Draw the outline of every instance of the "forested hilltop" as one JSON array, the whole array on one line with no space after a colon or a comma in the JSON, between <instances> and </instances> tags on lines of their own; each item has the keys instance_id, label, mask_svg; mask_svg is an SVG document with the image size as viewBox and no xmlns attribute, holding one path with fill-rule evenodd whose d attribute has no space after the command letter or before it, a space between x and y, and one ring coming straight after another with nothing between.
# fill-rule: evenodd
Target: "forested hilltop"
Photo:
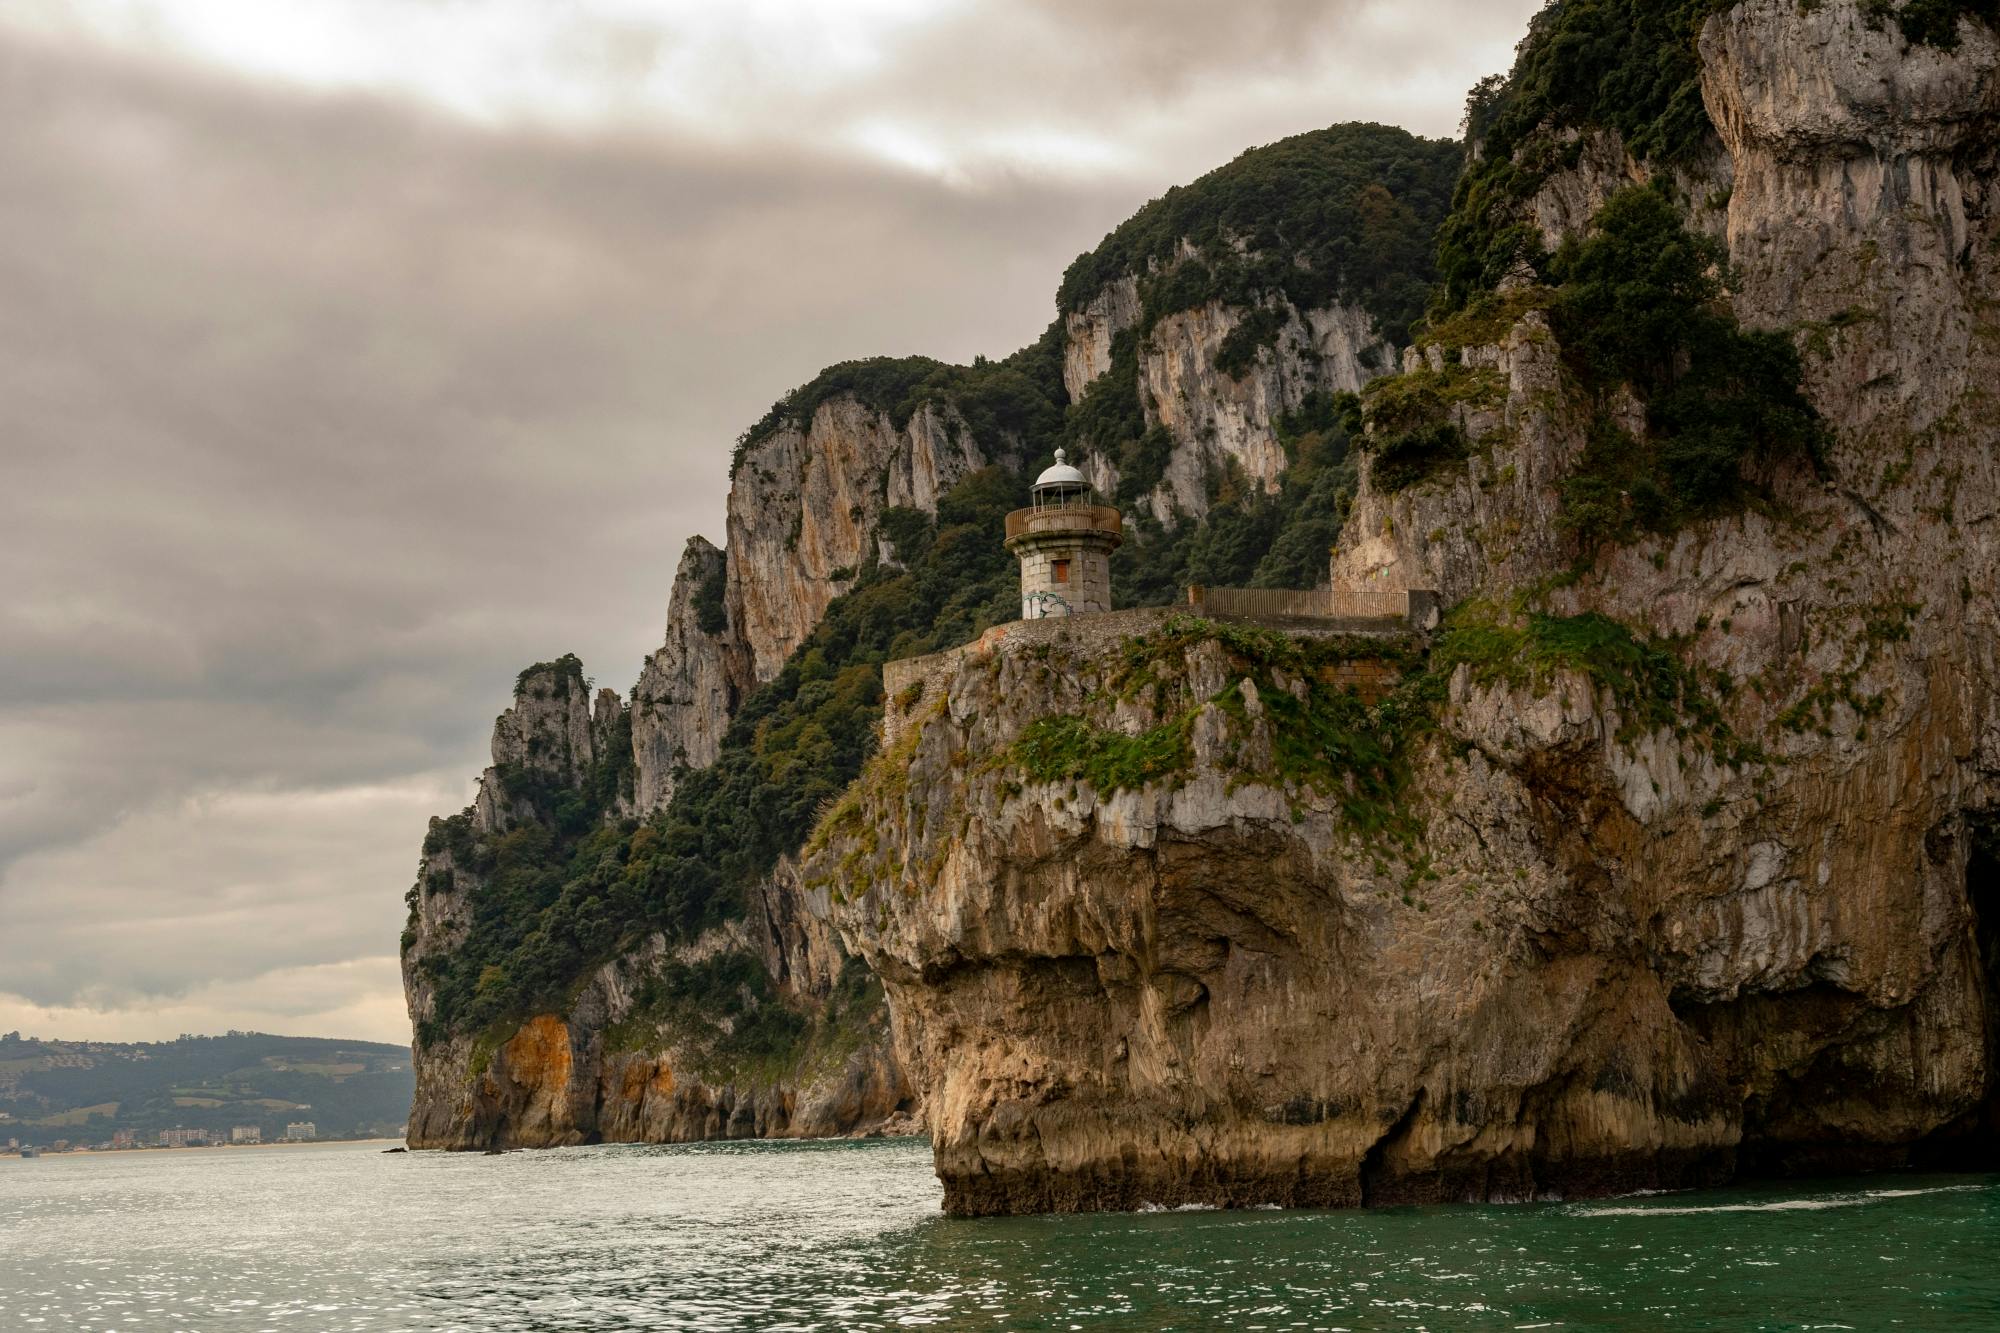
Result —
<instances>
[{"instance_id":1,"label":"forested hilltop","mask_svg":"<svg viewBox=\"0 0 2000 1333\"><path fill-rule=\"evenodd\" d=\"M267 1142L278 1139L289 1122L313 1122L321 1138L396 1136L405 1122L414 1080L409 1049L378 1043L237 1033L213 1037L187 1036L171 1042L131 1043L42 1040L11 1033L0 1037L0 1142L12 1137L35 1146L65 1140L92 1145L108 1141L117 1130L130 1130L149 1144L160 1129L204 1129L226 1141L233 1127L255 1126Z\"/></svg>"}]
</instances>

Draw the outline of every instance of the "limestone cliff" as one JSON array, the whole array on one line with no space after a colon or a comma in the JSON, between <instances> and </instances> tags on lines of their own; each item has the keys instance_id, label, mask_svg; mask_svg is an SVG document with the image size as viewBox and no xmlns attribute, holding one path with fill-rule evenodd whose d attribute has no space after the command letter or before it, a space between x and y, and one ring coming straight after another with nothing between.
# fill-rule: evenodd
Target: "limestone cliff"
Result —
<instances>
[{"instance_id":1,"label":"limestone cliff","mask_svg":"<svg viewBox=\"0 0 2000 1333\"><path fill-rule=\"evenodd\" d=\"M832 598L852 584L863 561L876 552L876 526L885 509L899 507L935 512L939 498L961 478L994 460L984 456L962 418L948 406L925 403L900 426L889 414L842 395L818 404L805 427L789 420L745 450L729 497L727 597L732 638L743 654L739 689L769 680L817 624Z\"/></svg>"},{"instance_id":2,"label":"limestone cliff","mask_svg":"<svg viewBox=\"0 0 2000 1333\"><path fill-rule=\"evenodd\" d=\"M724 602L726 554L699 536L690 539L674 576L664 645L647 659L632 694L632 742L636 769L635 800L638 810L649 812L663 808L671 799L678 770L705 768L716 760L738 694L730 679L728 626Z\"/></svg>"},{"instance_id":3,"label":"limestone cliff","mask_svg":"<svg viewBox=\"0 0 2000 1333\"><path fill-rule=\"evenodd\" d=\"M723 550L692 542L630 711L568 659L525 672L475 805L427 838L403 953L420 1073L413 1141L455 1147L869 1131L922 1104L954 1211L1515 1197L1701 1182L1744 1170L1966 1160L1992 1129L2000 927L1993 524L2000 493L1988 399L2000 348L1993 33L1977 21L1918 43L1873 0L1552 6L1498 105L1474 102L1472 155L1377 127L1339 127L1260 150L1141 211L1065 279L1054 333L1003 363L846 362L784 400L739 443ZM1016 634L999 522L1056 443L1072 446L1133 522L1119 577L1161 593L1194 566L1175 536L1222 534L1200 557L1248 572L1262 541L1293 542L1289 568L1354 591L1434 590L1453 610L1430 636L1298 638L1157 615ZM1588 311L1594 236L1667 210L1674 226L1639 263L1707 342L1620 363ZM885 698L882 663L976 638L988 648L950 658ZM1646 78L1559 78L1578 50ZM897 742L844 797L887 710ZM1362 389L1365 436L1356 430L1337 389ZM1565 44L1564 23L1627 24Z\"/></svg>"},{"instance_id":4,"label":"limestone cliff","mask_svg":"<svg viewBox=\"0 0 2000 1333\"><path fill-rule=\"evenodd\" d=\"M1280 299L1265 307L1246 308L1215 301L1159 319L1151 328L1137 354L1137 389L1147 428L1165 430L1171 445L1159 478L1139 502L1166 522L1205 517L1211 504L1211 475L1234 466L1258 490L1273 491L1289 464L1278 423L1301 408L1312 395L1356 391L1394 366L1396 352L1367 311L1343 304L1302 312ZM1081 395L1099 375L1110 373L1110 340L1137 328L1140 314L1128 294L1136 284L1129 276L1106 289L1082 312L1069 316L1066 373L1072 395ZM1257 332L1252 323L1268 321L1273 330L1248 364L1227 368L1233 341ZM1114 460L1103 458L1094 478L1101 490L1115 494L1122 479Z\"/></svg>"},{"instance_id":5,"label":"limestone cliff","mask_svg":"<svg viewBox=\"0 0 2000 1333\"><path fill-rule=\"evenodd\" d=\"M960 663L942 699L922 699L908 741L824 825L803 873L889 990L897 1043L926 1104L948 1207L966 1213L1175 1204L1334 1204L1543 1196L1701 1183L1740 1172L1983 1160L1992 1141L2000 1036L1995 556L2000 477L1988 389L2000 373L2000 210L1994 33L1969 19L1950 48L1919 44L1858 0L1746 0L1705 20L1697 72L1713 135L1670 164L1631 157L1616 138L1544 126L1549 160L1511 218L1556 243L1576 235L1624 182L1664 181L1693 230L1727 238L1730 306L1745 326L1789 333L1826 435L1818 452L1744 456L1745 501L1657 521L1632 480L1605 500L1616 535L1581 540L1576 480L1618 439L1644 457L1664 427L1643 394L1587 382L1549 313L1561 302L1527 260L1483 305L1425 335L1404 376L1370 391L1375 436L1333 573L1344 586L1437 589L1461 607L1434 641L1409 646L1401 680L1363 711L1327 692L1327 658L1194 625L1165 640L998 651ZM1421 398L1433 414L1422 468L1394 455L1395 414Z\"/></svg>"},{"instance_id":6,"label":"limestone cliff","mask_svg":"<svg viewBox=\"0 0 2000 1333\"><path fill-rule=\"evenodd\" d=\"M530 1013L480 1006L497 963L476 955L494 915L533 912L542 891L533 873L537 848L586 849L633 807L639 764L623 708L613 691L599 691L593 715L581 664L573 657L522 672L513 706L496 721L491 767L468 814L431 822L403 948L404 979L416 1040L417 1089L408 1138L415 1147L545 1146L603 1141L681 1142L715 1138L826 1136L880 1130L910 1108L905 1080L887 1047L880 997L824 928L804 928L770 904L676 946L658 929L630 938L568 989L563 1001ZM444 992L470 969L473 1021L445 1014ZM713 551L692 545L682 574L712 561ZM656 656L647 677L671 683L688 658L665 671ZM584 902L563 916L603 911L602 903ZM750 1039L775 1025L781 1041Z\"/></svg>"},{"instance_id":7,"label":"limestone cliff","mask_svg":"<svg viewBox=\"0 0 2000 1333\"><path fill-rule=\"evenodd\" d=\"M879 1130L910 1110L908 1088L888 1051L880 994L822 921L803 912L782 855L771 869L716 885L710 856L674 829L712 818L680 813L675 796L729 752L732 719L777 676L839 595L898 558L878 529L890 510L926 515L964 478L1023 449L1017 433L997 429L982 444L946 389L896 412L942 366L918 360L840 366L783 401L740 447L727 509L728 550L691 538L675 573L663 646L646 660L627 711L608 689L592 700L574 657L524 672L512 708L496 722L492 766L467 814L435 823L426 846L403 955L419 1082L411 1140L421 1146L537 1145L610 1139L673 1141L711 1137L824 1135ZM739 736L738 755L759 743Z\"/></svg>"},{"instance_id":8,"label":"limestone cliff","mask_svg":"<svg viewBox=\"0 0 2000 1333\"><path fill-rule=\"evenodd\" d=\"M1456 148L1359 125L1337 131L1348 140L1333 159L1298 160L1323 148L1312 134L1259 150L1146 208L1071 269L1058 300L1064 311L1064 383L1070 399L1125 397L1137 408L1136 430L1155 435L1146 448L1084 432L1094 449L1085 465L1100 491L1125 495L1136 509L1169 526L1208 514L1221 478L1235 474L1256 492L1274 492L1290 463L1281 423L1316 397L1355 391L1396 365L1397 343L1414 311L1406 302L1429 281L1429 245L1457 159ZM1290 198L1295 216L1273 212L1270 198ZM1371 173L1387 170L1401 193L1392 195ZM1355 156L1367 159L1369 172L1354 171Z\"/></svg>"}]
</instances>

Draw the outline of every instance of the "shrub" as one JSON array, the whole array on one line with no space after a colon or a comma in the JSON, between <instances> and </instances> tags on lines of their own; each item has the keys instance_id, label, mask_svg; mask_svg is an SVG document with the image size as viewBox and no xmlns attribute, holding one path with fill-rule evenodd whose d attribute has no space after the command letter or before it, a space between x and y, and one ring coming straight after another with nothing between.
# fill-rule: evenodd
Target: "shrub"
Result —
<instances>
[{"instance_id":1,"label":"shrub","mask_svg":"<svg viewBox=\"0 0 2000 1333\"><path fill-rule=\"evenodd\" d=\"M1013 749L1014 762L1035 782L1083 781L1103 794L1140 789L1184 773L1192 763L1189 736L1190 718L1184 717L1135 737L1096 729L1080 717L1062 716L1037 720L1025 729Z\"/></svg>"},{"instance_id":2,"label":"shrub","mask_svg":"<svg viewBox=\"0 0 2000 1333\"><path fill-rule=\"evenodd\" d=\"M1214 364L1218 371L1233 378L1241 378L1254 367L1262 350L1276 347L1286 323L1286 314L1273 306L1258 306L1249 312L1240 323L1225 336L1218 348Z\"/></svg>"},{"instance_id":3,"label":"shrub","mask_svg":"<svg viewBox=\"0 0 2000 1333\"><path fill-rule=\"evenodd\" d=\"M694 591L693 602L698 627L704 634L719 635L727 628L727 616L725 603L726 583L726 561L718 554L713 560Z\"/></svg>"},{"instance_id":4,"label":"shrub","mask_svg":"<svg viewBox=\"0 0 2000 1333\"><path fill-rule=\"evenodd\" d=\"M1801 389L1798 352L1786 335L1742 330L1722 301L1726 270L1718 244L1687 230L1675 205L1659 190L1640 187L1616 194L1597 215L1590 236L1568 243L1551 265L1559 286L1552 311L1554 326L1575 371L1600 400L1628 385L1646 405L1648 432L1642 440L1617 427L1600 411L1587 450L1565 485L1563 522L1588 544L1627 537L1637 530L1670 530L1682 522L1740 506L1753 490L1745 470L1787 456L1818 457L1824 431Z\"/></svg>"},{"instance_id":5,"label":"shrub","mask_svg":"<svg viewBox=\"0 0 2000 1333\"><path fill-rule=\"evenodd\" d=\"M1367 446L1373 457L1371 476L1376 489L1392 494L1419 484L1471 455L1471 444L1457 420L1459 407L1496 405L1505 399L1505 383L1495 371L1448 364L1442 371L1425 368L1374 382L1363 399L1372 431Z\"/></svg>"},{"instance_id":6,"label":"shrub","mask_svg":"<svg viewBox=\"0 0 2000 1333\"><path fill-rule=\"evenodd\" d=\"M1511 618L1489 603L1472 602L1455 609L1435 643L1431 667L1433 674L1446 678L1461 665L1469 667L1476 682L1488 685L1503 683L1539 689L1548 687L1556 670L1575 670L1612 695L1623 717L1622 740L1663 727L1719 745L1733 745L1731 734L1696 669L1683 662L1673 643L1635 633L1629 626L1596 612L1567 618L1537 613Z\"/></svg>"}]
</instances>

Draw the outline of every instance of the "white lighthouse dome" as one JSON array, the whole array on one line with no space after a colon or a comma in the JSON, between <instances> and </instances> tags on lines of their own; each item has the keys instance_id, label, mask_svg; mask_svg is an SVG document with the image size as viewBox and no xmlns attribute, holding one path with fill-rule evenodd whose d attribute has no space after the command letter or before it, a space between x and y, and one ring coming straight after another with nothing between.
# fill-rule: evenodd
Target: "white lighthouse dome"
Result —
<instances>
[{"instance_id":1,"label":"white lighthouse dome","mask_svg":"<svg viewBox=\"0 0 2000 1333\"><path fill-rule=\"evenodd\" d=\"M1055 464L1041 474L1035 483L1035 489L1050 487L1084 487L1088 485L1087 479L1081 471L1067 463L1065 450L1059 448L1055 452Z\"/></svg>"}]
</instances>

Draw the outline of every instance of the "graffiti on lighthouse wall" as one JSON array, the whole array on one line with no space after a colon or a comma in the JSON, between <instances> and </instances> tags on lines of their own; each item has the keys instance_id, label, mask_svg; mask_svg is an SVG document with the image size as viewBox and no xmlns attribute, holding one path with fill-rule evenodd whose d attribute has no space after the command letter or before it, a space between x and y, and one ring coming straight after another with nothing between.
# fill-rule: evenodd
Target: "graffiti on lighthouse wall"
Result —
<instances>
[{"instance_id":1,"label":"graffiti on lighthouse wall","mask_svg":"<svg viewBox=\"0 0 2000 1333\"><path fill-rule=\"evenodd\" d=\"M1037 590L1024 595L1022 619L1027 620L1063 617L1073 614L1069 603L1060 595L1048 590Z\"/></svg>"}]
</instances>

